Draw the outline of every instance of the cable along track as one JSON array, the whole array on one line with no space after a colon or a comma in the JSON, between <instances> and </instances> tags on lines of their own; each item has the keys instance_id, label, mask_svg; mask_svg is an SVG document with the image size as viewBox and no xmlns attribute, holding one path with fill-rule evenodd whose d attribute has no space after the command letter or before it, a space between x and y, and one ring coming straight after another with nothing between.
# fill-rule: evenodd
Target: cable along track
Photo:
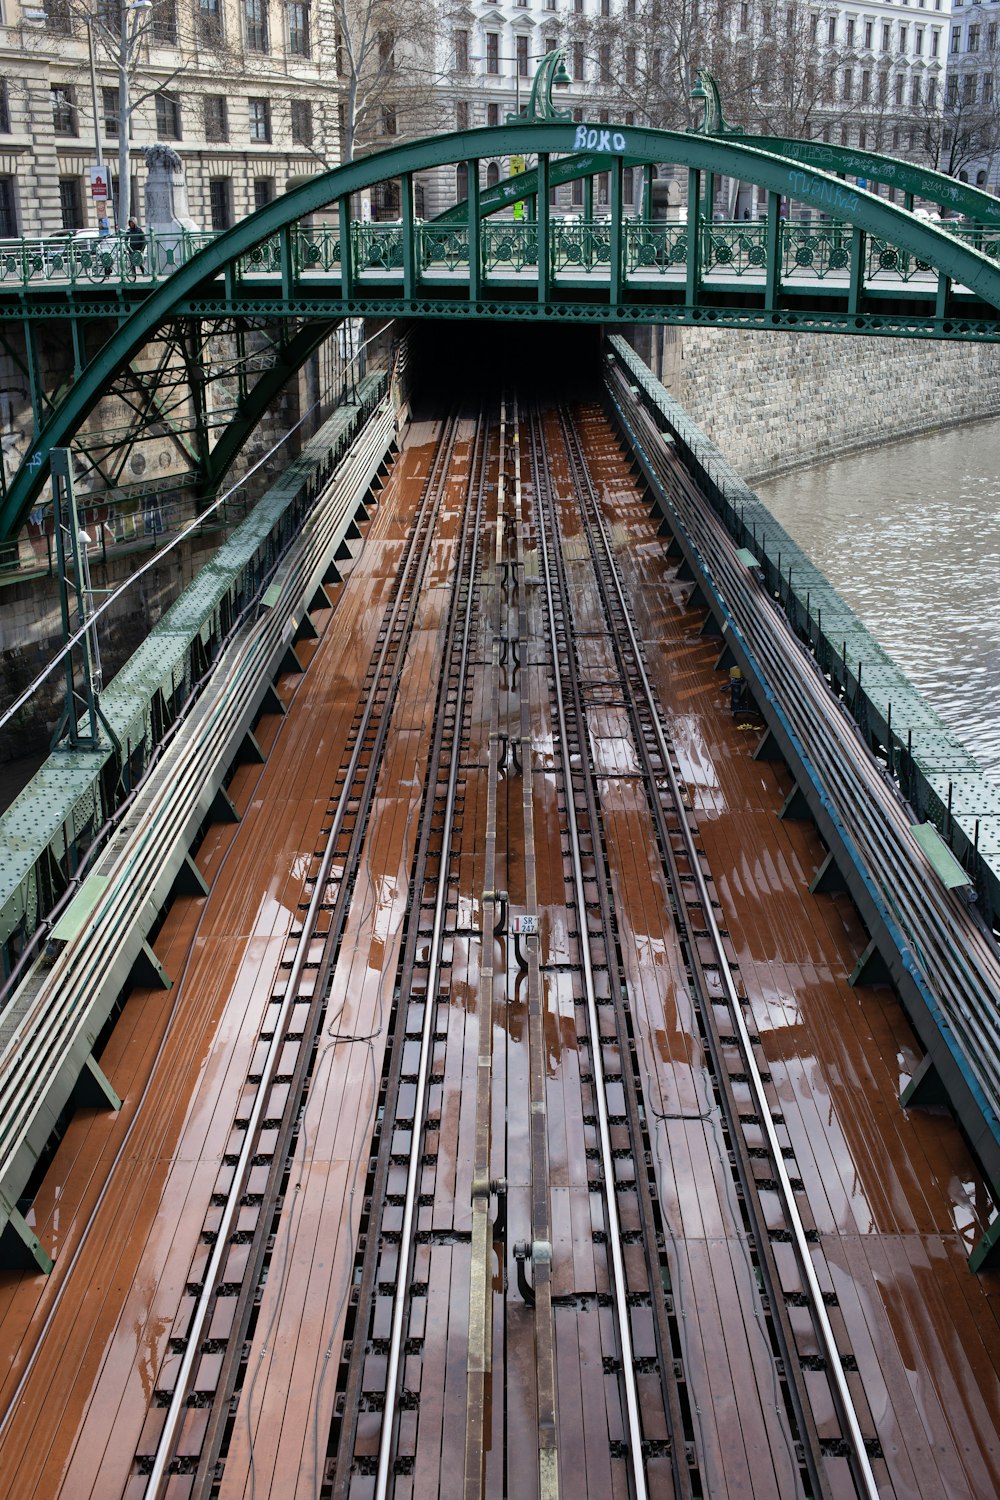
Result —
<instances>
[{"instance_id":1,"label":"cable along track","mask_svg":"<svg viewBox=\"0 0 1000 1500\"><path fill-rule=\"evenodd\" d=\"M813 1261L815 1236L802 1219L807 1210L767 1075L731 959L693 821L633 623L608 532L577 430L563 410L557 423L618 670L618 690L622 693L662 860L664 881L682 946L722 1124L755 1282L763 1288L757 1307L749 1313L767 1328L799 1491L808 1496L842 1492L846 1466L856 1493L871 1500L879 1493L870 1458L879 1452L871 1415L845 1372L854 1367L841 1323L836 1334ZM840 1432L826 1418L820 1438L808 1392L818 1370L825 1378ZM533 446L541 489L552 468L552 458L536 419ZM795 1269L783 1258L784 1280L774 1253L779 1242L793 1245ZM792 1309L807 1308L810 1327L795 1338ZM622 1023L630 1024L624 976L616 1002ZM600 801L594 792L595 828L600 827ZM685 1478L680 1463L674 1463L675 1486ZM600 872L598 891L608 888L606 872ZM609 953L609 974L618 970ZM637 1086L633 1109L642 1104Z\"/></svg>"},{"instance_id":2,"label":"cable along track","mask_svg":"<svg viewBox=\"0 0 1000 1500\"><path fill-rule=\"evenodd\" d=\"M201 1243L154 1388L152 1407L164 1416L144 1429L149 1444L136 1454L136 1473L148 1476L144 1495L153 1500L170 1490L172 1476L193 1475L193 1494L216 1493L239 1402L256 1315L257 1292L268 1273L273 1234L284 1206L284 1194L297 1145L320 1030L330 1024L325 1002L350 904L408 646L421 597L436 521L460 427L456 416L445 423L397 575L396 592L387 610L351 728L344 764L330 796L325 845L313 855L305 886L311 889L297 933L293 928L260 1035L252 1074L247 1078L200 1239Z\"/></svg>"}]
</instances>

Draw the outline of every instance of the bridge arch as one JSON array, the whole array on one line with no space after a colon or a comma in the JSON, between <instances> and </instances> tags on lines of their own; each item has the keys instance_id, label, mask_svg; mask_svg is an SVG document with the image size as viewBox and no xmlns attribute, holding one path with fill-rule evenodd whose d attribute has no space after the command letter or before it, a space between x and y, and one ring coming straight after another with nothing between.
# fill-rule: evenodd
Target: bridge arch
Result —
<instances>
[{"instance_id":1,"label":"bridge arch","mask_svg":"<svg viewBox=\"0 0 1000 1500\"><path fill-rule=\"evenodd\" d=\"M148 293L83 370L44 425L8 489L0 514L0 539L16 535L48 479L51 449L70 445L115 378L176 319L282 318L295 327L277 359L241 397L226 429L205 459L202 483L217 486L268 401L341 318L355 316L452 317L594 321L706 322L719 326L1000 339L1000 265L944 229L807 162L779 154L749 139L616 126L545 123L468 131L411 142L312 177L221 235ZM530 186L513 177L497 186L507 204L534 193L536 220L517 231L527 252L515 274L486 266L477 168L467 175L473 189L466 205L464 274L428 275L421 257L434 228L413 223L413 175L429 169L529 153L539 158ZM622 211L623 166L666 163L688 169L691 226L672 282L655 266L646 280L629 272L626 247L633 233ZM572 175L610 174L610 212L602 274L560 278L550 242L549 186ZM712 226L698 210L710 175L737 176L766 190L771 207L767 222L756 230L762 247L752 278L739 287L710 264ZM829 288L783 281L778 203L793 199L851 231L839 246L842 281ZM402 224L397 228L369 227L369 243L394 246L376 266L358 264L350 208L352 195L386 181L401 182ZM872 293L865 283L865 237L889 260L899 255L937 276L914 297L902 286ZM333 250L326 275L302 261L300 223L335 204L337 222L322 231Z\"/></svg>"}]
</instances>

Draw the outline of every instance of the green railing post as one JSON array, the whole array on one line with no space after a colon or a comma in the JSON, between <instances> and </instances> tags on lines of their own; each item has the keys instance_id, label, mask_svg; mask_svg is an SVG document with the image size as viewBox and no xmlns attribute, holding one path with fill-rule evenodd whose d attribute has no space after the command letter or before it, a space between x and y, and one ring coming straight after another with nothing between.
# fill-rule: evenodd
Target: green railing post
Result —
<instances>
[{"instance_id":1,"label":"green railing post","mask_svg":"<svg viewBox=\"0 0 1000 1500\"><path fill-rule=\"evenodd\" d=\"M686 300L689 307L697 306L700 290L702 255L701 232L701 196L702 182L700 170L689 167L688 176L687 232Z\"/></svg>"},{"instance_id":2,"label":"green railing post","mask_svg":"<svg viewBox=\"0 0 1000 1500\"><path fill-rule=\"evenodd\" d=\"M291 226L285 224L279 231L278 237L281 285L282 296L286 303L291 300L294 280L292 258L292 247Z\"/></svg>"},{"instance_id":3,"label":"green railing post","mask_svg":"<svg viewBox=\"0 0 1000 1500\"><path fill-rule=\"evenodd\" d=\"M640 207L640 218L652 222L653 218L652 191L654 169L649 163L642 168L643 175L642 200Z\"/></svg>"},{"instance_id":4,"label":"green railing post","mask_svg":"<svg viewBox=\"0 0 1000 1500\"><path fill-rule=\"evenodd\" d=\"M582 217L584 223L593 223L593 176L589 175L584 178L583 185L583 194Z\"/></svg>"},{"instance_id":5,"label":"green railing post","mask_svg":"<svg viewBox=\"0 0 1000 1500\"><path fill-rule=\"evenodd\" d=\"M852 226L851 243L850 279L848 297L848 313L854 315L860 311L864 280L865 234L857 225Z\"/></svg>"},{"instance_id":6,"label":"green railing post","mask_svg":"<svg viewBox=\"0 0 1000 1500\"><path fill-rule=\"evenodd\" d=\"M781 289L782 269L781 219L780 215L781 195L770 190L767 195L765 296L765 310L772 311L776 308Z\"/></svg>"},{"instance_id":7,"label":"green railing post","mask_svg":"<svg viewBox=\"0 0 1000 1500\"><path fill-rule=\"evenodd\" d=\"M935 318L944 319L947 314L947 303L952 284L951 279L942 272L939 272L935 302Z\"/></svg>"},{"instance_id":8,"label":"green railing post","mask_svg":"<svg viewBox=\"0 0 1000 1500\"><path fill-rule=\"evenodd\" d=\"M537 256L538 278L538 303L545 304L549 298L550 283L549 210L549 158L547 153L539 153L537 171Z\"/></svg>"},{"instance_id":9,"label":"green railing post","mask_svg":"<svg viewBox=\"0 0 1000 1500\"><path fill-rule=\"evenodd\" d=\"M338 199L338 217L340 241L341 273L341 296L346 303L353 298L353 245L349 195Z\"/></svg>"},{"instance_id":10,"label":"green railing post","mask_svg":"<svg viewBox=\"0 0 1000 1500\"><path fill-rule=\"evenodd\" d=\"M469 299L476 302L481 296L483 258L481 242L480 205L479 159L467 161L469 264Z\"/></svg>"},{"instance_id":11,"label":"green railing post","mask_svg":"<svg viewBox=\"0 0 1000 1500\"><path fill-rule=\"evenodd\" d=\"M611 213L609 253L610 257L610 303L616 305L622 298L622 266L623 236L622 213L623 181L623 162L620 156L614 159L610 174L610 209Z\"/></svg>"},{"instance_id":12,"label":"green railing post","mask_svg":"<svg viewBox=\"0 0 1000 1500\"><path fill-rule=\"evenodd\" d=\"M416 237L413 216L413 189L412 174L404 172L401 185L402 247L403 271L403 298L408 301L412 300L415 294L416 280Z\"/></svg>"}]
</instances>

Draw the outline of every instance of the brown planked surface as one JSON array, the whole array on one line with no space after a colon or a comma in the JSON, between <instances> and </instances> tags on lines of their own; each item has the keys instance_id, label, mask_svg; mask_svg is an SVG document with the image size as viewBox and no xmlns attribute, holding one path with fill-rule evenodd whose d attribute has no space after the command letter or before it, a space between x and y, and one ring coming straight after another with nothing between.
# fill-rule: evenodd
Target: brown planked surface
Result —
<instances>
[{"instance_id":1,"label":"brown planked surface","mask_svg":"<svg viewBox=\"0 0 1000 1500\"><path fill-rule=\"evenodd\" d=\"M849 988L846 981L866 938L845 898L809 895L807 884L825 853L811 825L779 821L776 815L790 784L782 767L751 761L756 735L732 721L721 674L712 674L718 644L697 636L702 616L682 608L690 585L678 585L641 500L620 482L619 461L603 420L593 412L587 422L588 452L610 495L606 513L630 540L624 557L636 614L680 760L790 1139L829 1270L884 1450L896 1496L985 1496L1000 1492L1000 1331L997 1326L998 1273L971 1276L965 1258L989 1215L989 1199L954 1124L941 1112L902 1111L897 1090L921 1052L899 1006L885 987Z\"/></svg>"}]
</instances>

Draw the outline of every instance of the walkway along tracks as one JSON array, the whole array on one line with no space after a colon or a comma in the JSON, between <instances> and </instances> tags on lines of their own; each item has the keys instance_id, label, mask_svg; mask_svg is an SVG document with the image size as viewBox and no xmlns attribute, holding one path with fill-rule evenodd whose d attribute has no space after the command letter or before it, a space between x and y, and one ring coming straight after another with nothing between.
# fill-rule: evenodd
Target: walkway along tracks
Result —
<instances>
[{"instance_id":1,"label":"walkway along tracks","mask_svg":"<svg viewBox=\"0 0 1000 1500\"><path fill-rule=\"evenodd\" d=\"M928 1055L925 1066L904 1096L904 1103L938 1102L947 1097L996 1194L1000 1189L1000 960L995 943L960 896L945 889L923 860L912 837L912 818L896 787L887 781L803 642L739 556L735 543L617 371L608 380L621 422L669 525L684 548L709 608L721 623L726 644L761 695L766 718L793 769L826 843L837 850L842 872ZM993 1255L1000 1219L996 1217L971 1259L976 1267Z\"/></svg>"},{"instance_id":2,"label":"walkway along tracks","mask_svg":"<svg viewBox=\"0 0 1000 1500\"><path fill-rule=\"evenodd\" d=\"M83 1076L91 1094L114 1107L117 1102L90 1053L119 993L139 961L159 969L144 939L169 897L199 828L209 814L234 753L251 727L301 623L303 606L312 600L395 434L395 417L387 396L345 457L325 502L303 530L272 584L260 614L246 625L221 658L216 678L163 759L157 779L142 793L64 919L73 934L53 961L37 962L0 1026L0 1231L6 1231L7 1254L30 1255L45 1269L49 1260L15 1206L58 1116Z\"/></svg>"}]
</instances>

